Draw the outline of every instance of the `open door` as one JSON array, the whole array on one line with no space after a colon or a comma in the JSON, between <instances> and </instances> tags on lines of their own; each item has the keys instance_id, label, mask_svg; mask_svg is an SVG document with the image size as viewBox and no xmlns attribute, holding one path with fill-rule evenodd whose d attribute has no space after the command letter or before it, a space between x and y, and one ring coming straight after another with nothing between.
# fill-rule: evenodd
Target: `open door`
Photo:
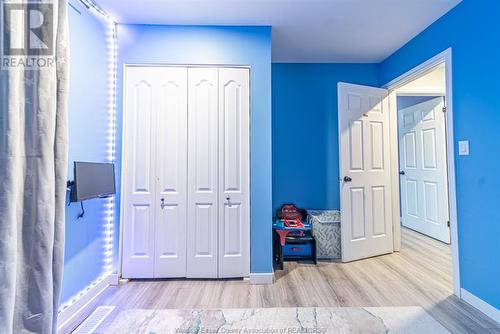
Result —
<instances>
[{"instance_id":1,"label":"open door","mask_svg":"<svg viewBox=\"0 0 500 334\"><path fill-rule=\"evenodd\" d=\"M401 213L402 225L446 243L450 244L450 229L448 225L449 218L448 197L448 187L444 101L443 97L437 97L398 111L399 150L401 193Z\"/></svg>"},{"instance_id":2,"label":"open door","mask_svg":"<svg viewBox=\"0 0 500 334\"><path fill-rule=\"evenodd\" d=\"M340 164L341 218L342 262L346 262L393 252L393 240L391 192L389 117L388 90L383 89L342 83L338 84L338 101Z\"/></svg>"}]
</instances>

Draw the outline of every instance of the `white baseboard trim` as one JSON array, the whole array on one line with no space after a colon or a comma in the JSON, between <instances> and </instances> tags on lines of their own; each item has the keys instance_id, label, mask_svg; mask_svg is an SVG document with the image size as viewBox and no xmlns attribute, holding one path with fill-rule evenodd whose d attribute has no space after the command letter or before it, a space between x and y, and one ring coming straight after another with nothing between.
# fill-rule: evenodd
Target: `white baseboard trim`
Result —
<instances>
[{"instance_id":1,"label":"white baseboard trim","mask_svg":"<svg viewBox=\"0 0 500 334\"><path fill-rule=\"evenodd\" d=\"M115 286L119 285L120 283L120 279L118 274L110 274L109 277L109 284Z\"/></svg>"},{"instance_id":2,"label":"white baseboard trim","mask_svg":"<svg viewBox=\"0 0 500 334\"><path fill-rule=\"evenodd\" d=\"M120 280L119 278L118 285L123 285L128 283L129 281L129 279L127 279L121 278Z\"/></svg>"},{"instance_id":3,"label":"white baseboard trim","mask_svg":"<svg viewBox=\"0 0 500 334\"><path fill-rule=\"evenodd\" d=\"M461 288L461 296L462 300L463 300L483 313L495 321L500 324L500 310L491 305L465 289Z\"/></svg>"},{"instance_id":4,"label":"white baseboard trim","mask_svg":"<svg viewBox=\"0 0 500 334\"><path fill-rule=\"evenodd\" d=\"M270 273L250 273L250 282L251 284L260 285L264 285L273 284L274 282L274 273L272 272Z\"/></svg>"},{"instance_id":5,"label":"white baseboard trim","mask_svg":"<svg viewBox=\"0 0 500 334\"><path fill-rule=\"evenodd\" d=\"M58 331L60 330L71 321L78 317L82 312L85 312L86 307L93 301L102 293L109 287L112 280L112 274L101 279L96 281L75 297L71 303L67 306L61 309L58 314Z\"/></svg>"}]
</instances>

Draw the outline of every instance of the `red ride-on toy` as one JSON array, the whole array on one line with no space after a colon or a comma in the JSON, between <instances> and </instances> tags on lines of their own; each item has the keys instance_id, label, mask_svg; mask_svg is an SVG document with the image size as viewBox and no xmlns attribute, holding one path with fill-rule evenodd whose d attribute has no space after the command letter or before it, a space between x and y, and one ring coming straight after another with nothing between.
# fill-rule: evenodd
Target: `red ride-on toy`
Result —
<instances>
[{"instance_id":1,"label":"red ride-on toy","mask_svg":"<svg viewBox=\"0 0 500 334\"><path fill-rule=\"evenodd\" d=\"M302 223L302 213L292 204L286 204L282 206L282 207L279 214L280 217L284 222L285 227L302 228L305 226Z\"/></svg>"}]
</instances>

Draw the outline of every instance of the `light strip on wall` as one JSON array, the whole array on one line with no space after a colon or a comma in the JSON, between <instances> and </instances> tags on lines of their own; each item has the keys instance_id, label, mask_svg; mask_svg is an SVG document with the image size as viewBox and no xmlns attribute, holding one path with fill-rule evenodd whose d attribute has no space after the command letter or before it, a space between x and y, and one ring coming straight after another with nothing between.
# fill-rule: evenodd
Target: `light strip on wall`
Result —
<instances>
[{"instance_id":1,"label":"light strip on wall","mask_svg":"<svg viewBox=\"0 0 500 334\"><path fill-rule=\"evenodd\" d=\"M107 147L107 161L111 163L116 163L116 110L117 56L117 48L116 23L108 16L106 16L107 26L108 63L108 112ZM104 240L105 244L104 255L104 275L108 275L112 273L113 267L114 226L115 221L114 217L115 211L114 197L109 197L106 205L105 216L106 226L104 230Z\"/></svg>"},{"instance_id":2,"label":"light strip on wall","mask_svg":"<svg viewBox=\"0 0 500 334\"><path fill-rule=\"evenodd\" d=\"M117 61L117 45L116 24L114 20L91 0L80 0L89 10L91 13L101 20L103 20L106 27L107 55L108 60L107 93L108 97L107 108L107 114L106 158L109 163L116 163L116 105ZM67 302L59 307L59 313L76 302L90 290L96 286L109 276L113 271L114 223L115 225L115 201L114 197L109 197L104 205L103 248L103 263L102 274L95 280L76 294Z\"/></svg>"}]
</instances>

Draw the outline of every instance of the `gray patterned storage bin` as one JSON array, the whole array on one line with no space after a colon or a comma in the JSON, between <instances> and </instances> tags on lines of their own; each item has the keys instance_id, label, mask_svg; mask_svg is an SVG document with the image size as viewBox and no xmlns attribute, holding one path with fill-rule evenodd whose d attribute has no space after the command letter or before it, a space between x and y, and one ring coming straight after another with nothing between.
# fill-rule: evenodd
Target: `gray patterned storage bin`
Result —
<instances>
[{"instance_id":1,"label":"gray patterned storage bin","mask_svg":"<svg viewBox=\"0 0 500 334\"><path fill-rule=\"evenodd\" d=\"M316 240L317 248L317 259L341 259L341 239L340 216L340 211L336 210L307 210L308 215L307 222L313 225L313 234Z\"/></svg>"}]
</instances>

